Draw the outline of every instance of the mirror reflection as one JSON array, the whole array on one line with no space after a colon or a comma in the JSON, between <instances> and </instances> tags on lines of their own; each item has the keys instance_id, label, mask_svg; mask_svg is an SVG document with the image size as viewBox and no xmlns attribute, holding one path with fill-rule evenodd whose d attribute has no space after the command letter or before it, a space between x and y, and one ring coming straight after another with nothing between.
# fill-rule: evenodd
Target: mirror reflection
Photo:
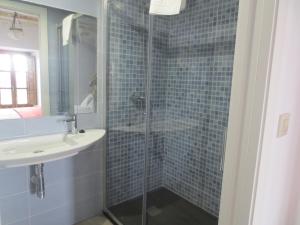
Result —
<instances>
[{"instance_id":1,"label":"mirror reflection","mask_svg":"<svg viewBox=\"0 0 300 225\"><path fill-rule=\"evenodd\" d=\"M0 1L0 116L0 120L9 119L25 119L53 115L58 115L88 113L92 113L96 112L97 81L97 19L93 17L73 12L43 6L20 2L12 1Z\"/></svg>"}]
</instances>

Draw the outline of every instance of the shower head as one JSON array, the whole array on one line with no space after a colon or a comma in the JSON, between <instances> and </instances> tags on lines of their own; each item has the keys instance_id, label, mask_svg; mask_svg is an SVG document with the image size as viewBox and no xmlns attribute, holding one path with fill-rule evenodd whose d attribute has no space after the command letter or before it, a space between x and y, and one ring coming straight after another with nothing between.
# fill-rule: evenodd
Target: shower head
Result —
<instances>
[{"instance_id":1,"label":"shower head","mask_svg":"<svg viewBox=\"0 0 300 225\"><path fill-rule=\"evenodd\" d=\"M150 3L150 5L149 14L156 15L175 15L180 14L180 12L186 8L186 0L151 0Z\"/></svg>"}]
</instances>

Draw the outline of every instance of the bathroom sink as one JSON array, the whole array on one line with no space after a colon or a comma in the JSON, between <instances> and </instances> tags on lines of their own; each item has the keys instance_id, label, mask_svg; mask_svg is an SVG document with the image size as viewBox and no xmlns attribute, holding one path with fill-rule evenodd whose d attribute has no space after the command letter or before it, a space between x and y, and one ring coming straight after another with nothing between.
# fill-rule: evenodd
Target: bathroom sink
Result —
<instances>
[{"instance_id":1,"label":"bathroom sink","mask_svg":"<svg viewBox=\"0 0 300 225\"><path fill-rule=\"evenodd\" d=\"M0 168L15 167L22 166L39 164L47 162L61 159L73 156L77 154L81 151L85 149L99 140L105 136L105 130L97 129L91 129L84 132L86 133L70 134L57 134L34 137L23 138L19 139L4 141L0 141Z\"/></svg>"}]
</instances>

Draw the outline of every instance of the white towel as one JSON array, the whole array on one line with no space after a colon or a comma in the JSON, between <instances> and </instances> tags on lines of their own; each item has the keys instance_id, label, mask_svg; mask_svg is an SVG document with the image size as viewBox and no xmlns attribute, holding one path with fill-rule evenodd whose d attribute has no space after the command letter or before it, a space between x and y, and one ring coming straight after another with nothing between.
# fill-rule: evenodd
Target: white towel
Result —
<instances>
[{"instance_id":1,"label":"white towel","mask_svg":"<svg viewBox=\"0 0 300 225\"><path fill-rule=\"evenodd\" d=\"M88 94L90 95L87 95L85 99L82 101L80 105L75 105L74 108L74 112L77 113L81 114L90 113L94 113L95 109L95 105L94 102L95 104L94 96L92 94Z\"/></svg>"},{"instance_id":2,"label":"white towel","mask_svg":"<svg viewBox=\"0 0 300 225\"><path fill-rule=\"evenodd\" d=\"M151 14L158 15L174 15L179 14L183 6L184 8L185 4L185 0L151 0L149 13Z\"/></svg>"},{"instance_id":3,"label":"white towel","mask_svg":"<svg viewBox=\"0 0 300 225\"><path fill-rule=\"evenodd\" d=\"M90 95L87 95L85 99L82 101L80 105L81 107L94 108L94 96L92 94L88 94Z\"/></svg>"},{"instance_id":4,"label":"white towel","mask_svg":"<svg viewBox=\"0 0 300 225\"><path fill-rule=\"evenodd\" d=\"M63 19L62 26L63 46L67 45L69 42L72 26L72 25L74 14L71 14L69 15Z\"/></svg>"}]
</instances>

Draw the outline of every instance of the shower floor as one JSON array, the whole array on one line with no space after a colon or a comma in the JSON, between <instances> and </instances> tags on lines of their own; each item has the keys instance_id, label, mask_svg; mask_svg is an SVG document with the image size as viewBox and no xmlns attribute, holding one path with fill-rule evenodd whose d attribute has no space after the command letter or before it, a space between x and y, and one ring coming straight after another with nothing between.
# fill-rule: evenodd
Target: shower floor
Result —
<instances>
[{"instance_id":1,"label":"shower floor","mask_svg":"<svg viewBox=\"0 0 300 225\"><path fill-rule=\"evenodd\" d=\"M97 216L99 217L95 217L90 219L77 224L75 225L112 225L112 224L106 217L102 216Z\"/></svg>"},{"instance_id":2,"label":"shower floor","mask_svg":"<svg viewBox=\"0 0 300 225\"><path fill-rule=\"evenodd\" d=\"M163 187L148 194L148 225L218 225L218 219L201 209L190 203L184 199ZM141 225L142 217L141 218L142 210L142 197L139 197L109 208L110 212L113 213L116 218L125 225Z\"/></svg>"}]
</instances>

